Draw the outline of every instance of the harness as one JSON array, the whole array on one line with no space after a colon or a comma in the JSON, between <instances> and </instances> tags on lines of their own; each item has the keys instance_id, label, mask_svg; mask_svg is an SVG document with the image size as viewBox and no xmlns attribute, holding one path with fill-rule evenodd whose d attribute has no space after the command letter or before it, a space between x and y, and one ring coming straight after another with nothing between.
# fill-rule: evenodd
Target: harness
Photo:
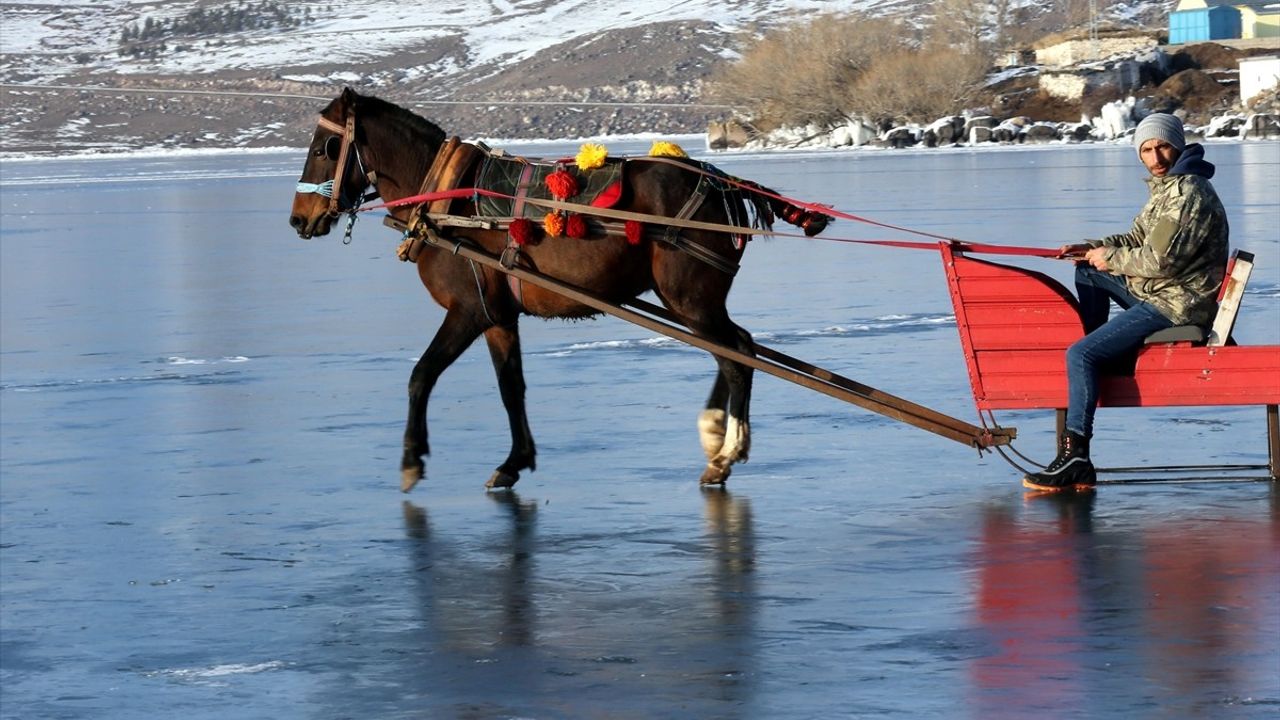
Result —
<instances>
[{"instance_id":1,"label":"harness","mask_svg":"<svg viewBox=\"0 0 1280 720\"><path fill-rule=\"evenodd\" d=\"M508 230L513 220L547 211L577 212L591 217L591 236L625 236L624 224L632 221L645 224L645 238L670 246L732 277L739 269L737 262L682 237L681 228L723 231L727 226L691 220L713 191L721 192L734 229L740 227L738 191L718 169L700 162L694 167L668 158L652 157L639 160L677 164L700 175L696 186L679 210L661 227L648 227L656 218L644 214L618 210L612 207L622 194L620 161L599 175L587 204L548 198L536 178L546 177L542 164L489 149L481 143L463 143L456 135L443 142L421 183L417 197L434 196L418 201L404 230L404 238L395 254L403 261L416 262L431 235L448 235L451 227ZM326 154L336 162L334 178L320 183L297 182L296 193L316 193L328 199L328 215L337 219L344 211L349 215L343 242L349 245L356 218L366 200L376 197L377 173L365 169L355 137L357 116L352 108L342 125L322 115L317 119L318 128L334 133L327 142L338 142L336 154L326 147ZM499 163L520 165L508 208L480 206L480 200L497 198L501 193L486 193L480 178ZM343 190L349 164L354 157L360 175L368 180L353 204L343 208ZM449 214L452 203L462 197L448 192L474 185L470 198L481 212L475 218ZM507 270L528 262L521 257L527 254L508 232L506 247L500 257ZM516 304L523 306L521 281L513 274L505 275ZM735 248L741 250L749 235L731 233ZM481 297L485 293L482 276L472 261L472 268ZM564 162L544 164L560 167Z\"/></svg>"},{"instance_id":2,"label":"harness","mask_svg":"<svg viewBox=\"0 0 1280 720\"><path fill-rule=\"evenodd\" d=\"M377 197L376 185L377 181L376 173L365 170L355 139L355 116L354 111L348 114L345 125L341 125L320 114L317 123L318 127L336 133L335 137L340 138L340 145L336 159L335 178L321 183L310 183L299 181L296 186L296 192L304 194L313 193L329 198L328 214L335 219L344 211L340 206L343 182L345 177L349 158L354 157L361 175L367 179L367 185L360 190L359 196L353 204L345 210L349 215L343 241L345 245L350 243L353 229L360 207L367 200ZM376 187L372 195L365 191L371 186Z\"/></svg>"}]
</instances>

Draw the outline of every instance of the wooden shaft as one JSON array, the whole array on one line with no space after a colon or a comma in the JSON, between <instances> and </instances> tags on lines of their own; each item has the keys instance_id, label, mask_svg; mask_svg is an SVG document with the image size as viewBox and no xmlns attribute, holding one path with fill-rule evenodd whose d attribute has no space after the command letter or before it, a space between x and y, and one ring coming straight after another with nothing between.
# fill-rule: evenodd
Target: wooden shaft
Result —
<instances>
[{"instance_id":1,"label":"wooden shaft","mask_svg":"<svg viewBox=\"0 0 1280 720\"><path fill-rule=\"evenodd\" d=\"M1008 444L1016 432L1011 429L988 430L935 412L896 397L853 382L822 370L829 379L814 376L706 339L643 314L623 307L541 273L516 267L508 268L495 256L464 241L448 241L430 231L426 240L438 248L461 256L556 293L593 308L653 331L761 371L972 447L982 448ZM769 355L786 359L791 365L804 366L802 362L772 350Z\"/></svg>"}]
</instances>

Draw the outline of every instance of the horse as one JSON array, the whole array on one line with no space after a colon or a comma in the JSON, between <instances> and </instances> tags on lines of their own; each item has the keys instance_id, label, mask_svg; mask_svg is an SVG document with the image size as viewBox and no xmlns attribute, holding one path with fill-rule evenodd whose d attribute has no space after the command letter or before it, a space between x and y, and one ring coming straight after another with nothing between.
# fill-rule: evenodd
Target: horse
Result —
<instances>
[{"instance_id":1,"label":"horse","mask_svg":"<svg viewBox=\"0 0 1280 720\"><path fill-rule=\"evenodd\" d=\"M434 246L425 246L414 260L421 282L446 315L412 372L408 384L408 417L404 434L401 489L408 493L424 476L428 445L427 404L439 376L482 334L488 346L511 433L511 451L485 484L490 489L513 487L523 470L535 471L536 449L527 418L518 321L523 314L545 318L581 318L598 314L594 309L546 289L510 281L503 273ZM596 224L588 238L548 235L539 242L513 247L514 221L508 230L479 227L434 228L452 241L465 241L494 254L516 251L523 265L619 304L650 290L680 322L696 334L751 356L753 337L730 319L725 302L747 237L724 231L680 227L680 243L659 239L602 233ZM405 224L426 219L418 205L394 206L395 201L420 195L440 169L433 164L457 138L450 138L434 123L390 102L346 88L321 111L291 208L290 225L303 240L327 234L342 212L353 213L373 192L389 205L391 217ZM620 193L614 208L659 220L678 217L725 226L753 215L759 227L770 230L775 213L814 235L826 225L827 216L789 204L761 186L747 182L707 182L711 166L686 158L664 162L637 162L638 158L622 162ZM750 445L749 414L752 368L716 355L719 370L697 423L707 465L700 478L701 485L723 486L734 464L747 460ZM474 218L479 201L474 198L453 200L448 214Z\"/></svg>"}]
</instances>

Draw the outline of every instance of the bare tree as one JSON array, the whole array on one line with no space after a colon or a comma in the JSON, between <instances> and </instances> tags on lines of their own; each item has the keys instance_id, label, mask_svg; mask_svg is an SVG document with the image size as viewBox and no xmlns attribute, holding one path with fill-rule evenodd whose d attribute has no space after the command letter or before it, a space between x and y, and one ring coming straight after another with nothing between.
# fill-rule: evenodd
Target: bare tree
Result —
<instances>
[{"instance_id":1,"label":"bare tree","mask_svg":"<svg viewBox=\"0 0 1280 720\"><path fill-rule=\"evenodd\" d=\"M985 46L984 37L988 24L988 11L989 3L985 0L939 0L933 3L935 15L932 27L931 38L934 44L953 46L968 52L981 52Z\"/></svg>"},{"instance_id":2,"label":"bare tree","mask_svg":"<svg viewBox=\"0 0 1280 720\"><path fill-rule=\"evenodd\" d=\"M920 50L903 49L880 58L860 79L854 91L853 106L858 113L877 121L895 120L930 121L971 107L983 97L985 76L990 66L985 56L978 53L968 53L954 47L934 45Z\"/></svg>"},{"instance_id":3,"label":"bare tree","mask_svg":"<svg viewBox=\"0 0 1280 720\"><path fill-rule=\"evenodd\" d=\"M1009 48L1012 41L1010 34L1010 27L1015 21L1013 14L1012 0L994 0L990 3L992 24L991 31L991 46L998 51L1003 51Z\"/></svg>"},{"instance_id":4,"label":"bare tree","mask_svg":"<svg viewBox=\"0 0 1280 720\"><path fill-rule=\"evenodd\" d=\"M763 127L786 125L797 126L811 124L828 127L845 121L851 90L860 76L878 56L902 45L904 34L896 22L857 15L821 15L803 24L778 28L757 39L748 40L739 60L721 67L711 80L708 94L718 101L732 105Z\"/></svg>"}]
</instances>

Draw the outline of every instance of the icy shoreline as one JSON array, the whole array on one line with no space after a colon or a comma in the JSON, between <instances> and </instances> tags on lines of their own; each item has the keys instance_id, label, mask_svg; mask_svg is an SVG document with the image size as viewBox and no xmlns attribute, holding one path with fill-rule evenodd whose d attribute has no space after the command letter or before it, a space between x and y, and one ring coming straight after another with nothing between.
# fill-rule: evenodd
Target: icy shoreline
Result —
<instances>
[{"instance_id":1,"label":"icy shoreline","mask_svg":"<svg viewBox=\"0 0 1280 720\"><path fill-rule=\"evenodd\" d=\"M1128 144L1130 140L1126 137L1107 140L994 143L958 143L934 147L921 145L897 148L870 145L854 146L835 146L817 143L794 146L775 145L771 146L752 145L746 147L715 150L707 148L704 135L672 135L646 134L589 138L555 139L481 140L492 148L512 148L567 145L584 142L613 143L639 142L662 139L675 142L693 154L705 157L725 157L742 158L756 156L780 157L790 155L841 153L855 154L888 152L893 153L997 152L1078 147L1082 148ZM248 154L262 156L305 153L306 147L275 146L247 148L148 148L124 151L82 152L59 154L0 152L0 164L125 160L155 160L189 158L209 158ZM1277 142L1276 138L1211 137L1195 139L1206 144L1221 144Z\"/></svg>"}]
</instances>

